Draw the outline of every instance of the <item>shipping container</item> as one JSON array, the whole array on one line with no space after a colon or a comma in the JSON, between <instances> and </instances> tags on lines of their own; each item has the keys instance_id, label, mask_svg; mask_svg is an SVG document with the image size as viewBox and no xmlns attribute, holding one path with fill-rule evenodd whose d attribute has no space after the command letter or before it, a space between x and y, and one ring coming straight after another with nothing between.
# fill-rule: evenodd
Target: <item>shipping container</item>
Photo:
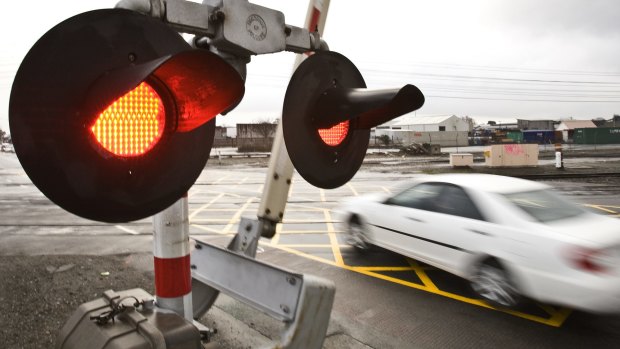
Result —
<instances>
[{"instance_id":1,"label":"shipping container","mask_svg":"<svg viewBox=\"0 0 620 349\"><path fill-rule=\"evenodd\" d=\"M509 131L506 133L506 137L512 140L513 142L518 143L522 143L523 141L523 135L521 131Z\"/></svg>"},{"instance_id":2,"label":"shipping container","mask_svg":"<svg viewBox=\"0 0 620 349\"><path fill-rule=\"evenodd\" d=\"M579 144L620 144L620 127L602 127L600 128L578 128L574 130L574 136L573 134L574 143Z\"/></svg>"},{"instance_id":3,"label":"shipping container","mask_svg":"<svg viewBox=\"0 0 620 349\"><path fill-rule=\"evenodd\" d=\"M522 131L523 141L524 143L528 143L549 144L555 142L555 131L551 130L526 130Z\"/></svg>"}]
</instances>

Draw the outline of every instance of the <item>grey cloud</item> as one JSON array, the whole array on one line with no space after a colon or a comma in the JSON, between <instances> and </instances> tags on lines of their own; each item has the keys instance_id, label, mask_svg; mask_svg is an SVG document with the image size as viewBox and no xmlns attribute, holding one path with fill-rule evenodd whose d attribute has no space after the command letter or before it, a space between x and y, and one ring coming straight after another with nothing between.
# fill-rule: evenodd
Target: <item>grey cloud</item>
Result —
<instances>
[{"instance_id":1,"label":"grey cloud","mask_svg":"<svg viewBox=\"0 0 620 349\"><path fill-rule=\"evenodd\" d=\"M496 24L517 26L520 30L528 32L533 35L553 35L553 33L561 32L609 38L620 37L620 1L616 0L543 0L493 0L488 2L490 20Z\"/></svg>"}]
</instances>

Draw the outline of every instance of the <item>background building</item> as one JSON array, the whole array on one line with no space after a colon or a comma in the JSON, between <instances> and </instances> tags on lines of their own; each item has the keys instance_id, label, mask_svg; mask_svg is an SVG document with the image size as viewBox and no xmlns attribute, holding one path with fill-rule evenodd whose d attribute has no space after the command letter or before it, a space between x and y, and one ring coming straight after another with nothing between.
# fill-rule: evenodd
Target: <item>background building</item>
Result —
<instances>
[{"instance_id":1,"label":"background building","mask_svg":"<svg viewBox=\"0 0 620 349\"><path fill-rule=\"evenodd\" d=\"M562 139L566 142L573 142L574 133L575 129L580 128L597 128L593 121L589 120L561 120L557 127L556 126L556 131L562 131Z\"/></svg>"},{"instance_id":2,"label":"background building","mask_svg":"<svg viewBox=\"0 0 620 349\"><path fill-rule=\"evenodd\" d=\"M237 147L240 152L255 151L265 152L271 150L277 127L277 123L261 122L262 123L248 124L237 124Z\"/></svg>"},{"instance_id":3,"label":"background building","mask_svg":"<svg viewBox=\"0 0 620 349\"><path fill-rule=\"evenodd\" d=\"M458 117L454 115L448 116L414 116L410 114L397 119L391 123L377 127L375 131L375 137L387 136L393 144L401 144L406 145L412 143L423 143L438 144L443 147L456 146L464 146L468 145L468 135L473 129L473 119L465 117Z\"/></svg>"},{"instance_id":4,"label":"background building","mask_svg":"<svg viewBox=\"0 0 620 349\"><path fill-rule=\"evenodd\" d=\"M517 128L523 131L528 130L554 130L557 123L557 121L551 120L535 120L517 119Z\"/></svg>"}]
</instances>

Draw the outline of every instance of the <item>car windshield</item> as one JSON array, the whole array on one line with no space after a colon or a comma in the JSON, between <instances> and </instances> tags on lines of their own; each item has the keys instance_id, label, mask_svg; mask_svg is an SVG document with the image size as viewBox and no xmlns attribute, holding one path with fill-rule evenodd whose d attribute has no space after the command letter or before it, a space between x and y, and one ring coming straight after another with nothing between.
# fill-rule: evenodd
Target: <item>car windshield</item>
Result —
<instances>
[{"instance_id":1,"label":"car windshield","mask_svg":"<svg viewBox=\"0 0 620 349\"><path fill-rule=\"evenodd\" d=\"M543 222L549 222L576 216L583 214L585 210L570 202L556 195L549 190L532 191L506 194L503 194L510 202L524 211L538 221Z\"/></svg>"}]
</instances>

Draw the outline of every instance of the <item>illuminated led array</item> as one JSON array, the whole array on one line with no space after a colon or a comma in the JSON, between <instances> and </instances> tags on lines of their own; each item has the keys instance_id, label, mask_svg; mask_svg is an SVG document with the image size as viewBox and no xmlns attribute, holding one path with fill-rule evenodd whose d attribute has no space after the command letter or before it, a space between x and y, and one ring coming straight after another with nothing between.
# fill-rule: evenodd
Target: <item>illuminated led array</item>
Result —
<instances>
[{"instance_id":1,"label":"illuminated led array","mask_svg":"<svg viewBox=\"0 0 620 349\"><path fill-rule=\"evenodd\" d=\"M126 157L138 156L147 152L161 139L165 124L165 111L161 99L155 90L149 85L143 82L137 87L115 101L101 113L91 129L95 137L103 148L116 155Z\"/></svg>"},{"instance_id":2,"label":"illuminated led array","mask_svg":"<svg viewBox=\"0 0 620 349\"><path fill-rule=\"evenodd\" d=\"M319 129L318 131L320 136L324 143L330 146L336 146L342 143L342 142L347 136L349 128L349 121L344 121L328 129Z\"/></svg>"}]
</instances>

